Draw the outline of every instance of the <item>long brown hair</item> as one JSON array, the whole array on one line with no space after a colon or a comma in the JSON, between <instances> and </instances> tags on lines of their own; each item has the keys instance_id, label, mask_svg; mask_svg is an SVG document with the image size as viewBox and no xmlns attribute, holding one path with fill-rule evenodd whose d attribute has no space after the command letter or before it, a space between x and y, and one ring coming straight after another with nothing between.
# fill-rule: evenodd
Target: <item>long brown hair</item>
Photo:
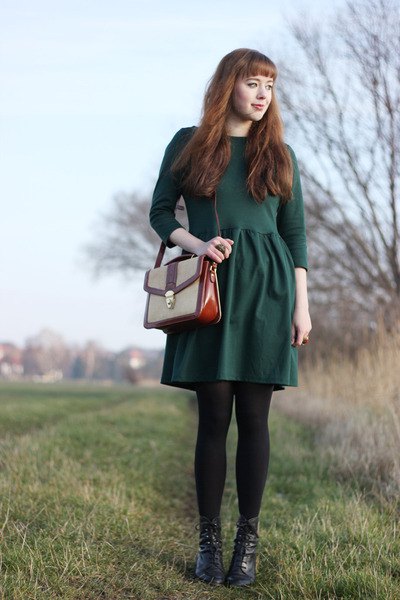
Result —
<instances>
[{"instance_id":1,"label":"long brown hair","mask_svg":"<svg viewBox=\"0 0 400 600\"><path fill-rule=\"evenodd\" d=\"M212 196L229 162L230 156L230 143L226 128L226 121L232 109L232 96L235 83L238 78L246 78L259 75L272 78L275 83L278 72L276 65L265 55L257 51L249 49L237 49L226 55L220 62L207 87L204 99L201 122L172 165L172 171L180 174L182 188L189 194L208 197ZM278 196L285 202L292 197L292 177L293 173L290 153L283 139L283 125L273 85L271 102L263 118L258 122L253 122L248 133L246 145L247 179L247 190L259 204L265 200L267 194Z\"/></svg>"}]
</instances>

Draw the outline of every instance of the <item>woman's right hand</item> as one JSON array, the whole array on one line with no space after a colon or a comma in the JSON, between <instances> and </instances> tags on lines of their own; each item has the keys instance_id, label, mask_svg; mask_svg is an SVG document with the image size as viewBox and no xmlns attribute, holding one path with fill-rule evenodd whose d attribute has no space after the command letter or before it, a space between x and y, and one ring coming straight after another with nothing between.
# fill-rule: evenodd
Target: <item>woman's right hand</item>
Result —
<instances>
[{"instance_id":1,"label":"woman's right hand","mask_svg":"<svg viewBox=\"0 0 400 600\"><path fill-rule=\"evenodd\" d=\"M234 241L228 238L224 238L217 236L206 242L201 241L197 249L196 254L200 256L200 255L205 254L220 264L224 259L224 258L228 258L232 251L232 246L234 243ZM225 245L225 254L215 247L219 244Z\"/></svg>"}]
</instances>

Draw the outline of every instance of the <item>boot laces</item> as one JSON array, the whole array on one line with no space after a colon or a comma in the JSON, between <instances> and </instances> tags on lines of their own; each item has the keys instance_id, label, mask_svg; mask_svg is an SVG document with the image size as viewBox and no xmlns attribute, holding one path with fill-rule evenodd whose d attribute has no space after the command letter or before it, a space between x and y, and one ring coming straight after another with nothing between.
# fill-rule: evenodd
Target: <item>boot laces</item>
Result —
<instances>
[{"instance_id":1,"label":"boot laces","mask_svg":"<svg viewBox=\"0 0 400 600\"><path fill-rule=\"evenodd\" d=\"M201 530L200 535L200 546L207 546L206 550L214 553L222 551L222 542L220 528L215 522L211 522L205 525L197 524L196 527L197 530Z\"/></svg>"},{"instance_id":2,"label":"boot laces","mask_svg":"<svg viewBox=\"0 0 400 600\"><path fill-rule=\"evenodd\" d=\"M238 523L237 528L237 533L235 541L235 550L237 555L240 560L242 560L247 551L254 548L257 544L258 534L248 523L244 522L245 523Z\"/></svg>"},{"instance_id":3,"label":"boot laces","mask_svg":"<svg viewBox=\"0 0 400 600\"><path fill-rule=\"evenodd\" d=\"M210 523L202 526L200 524L196 525L196 529L200 530L200 549L202 552L206 552L210 554L210 563L208 566L207 571L212 574L216 568L219 571L223 570L222 551L222 543L220 527L214 523Z\"/></svg>"}]
</instances>

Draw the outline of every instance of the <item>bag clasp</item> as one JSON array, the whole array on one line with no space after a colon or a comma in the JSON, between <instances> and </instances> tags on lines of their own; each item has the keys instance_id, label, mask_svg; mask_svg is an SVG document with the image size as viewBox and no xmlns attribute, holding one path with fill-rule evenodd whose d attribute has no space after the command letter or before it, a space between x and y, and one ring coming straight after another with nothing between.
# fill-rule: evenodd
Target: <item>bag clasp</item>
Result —
<instances>
[{"instance_id":1,"label":"bag clasp","mask_svg":"<svg viewBox=\"0 0 400 600\"><path fill-rule=\"evenodd\" d=\"M175 295L173 290L169 290L165 292L165 293L166 302L168 309L173 309L175 305L176 300Z\"/></svg>"}]
</instances>

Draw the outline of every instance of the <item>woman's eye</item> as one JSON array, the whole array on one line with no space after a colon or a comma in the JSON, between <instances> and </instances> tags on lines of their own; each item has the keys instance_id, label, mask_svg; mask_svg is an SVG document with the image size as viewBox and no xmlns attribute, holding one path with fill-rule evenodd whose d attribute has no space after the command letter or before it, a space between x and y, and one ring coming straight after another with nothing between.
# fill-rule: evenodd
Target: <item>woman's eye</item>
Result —
<instances>
[{"instance_id":1,"label":"woman's eye","mask_svg":"<svg viewBox=\"0 0 400 600\"><path fill-rule=\"evenodd\" d=\"M255 82L249 82L247 85L252 88L257 87L257 83ZM268 84L265 86L268 91L272 90L273 87L272 84Z\"/></svg>"}]
</instances>

